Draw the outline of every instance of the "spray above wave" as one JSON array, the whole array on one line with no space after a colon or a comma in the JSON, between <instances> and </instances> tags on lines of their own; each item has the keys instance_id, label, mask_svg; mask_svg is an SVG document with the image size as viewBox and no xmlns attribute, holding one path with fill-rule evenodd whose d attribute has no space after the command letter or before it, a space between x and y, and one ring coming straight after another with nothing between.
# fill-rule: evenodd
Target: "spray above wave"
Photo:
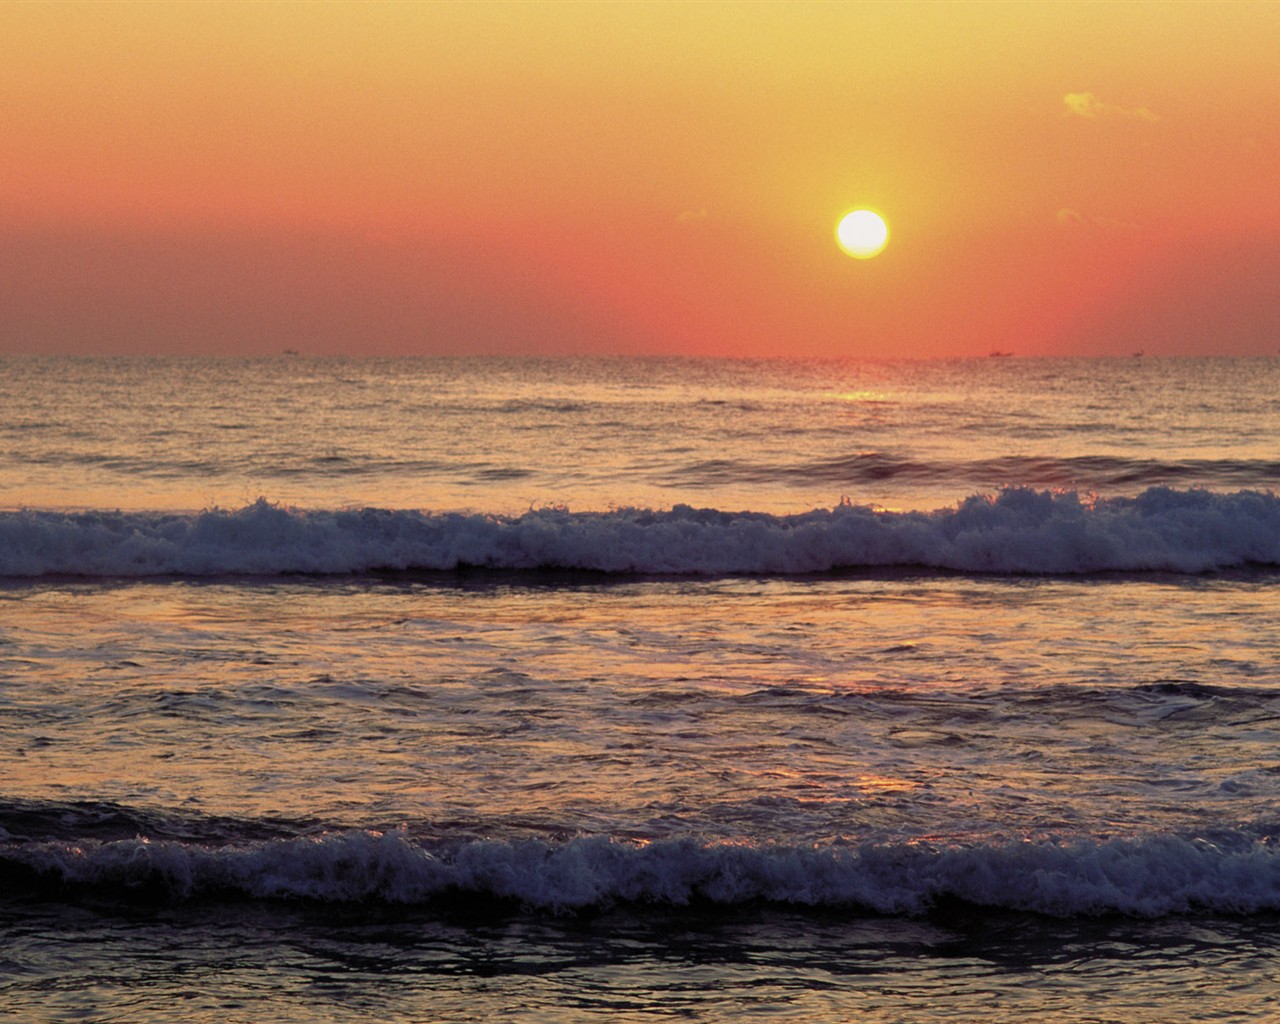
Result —
<instances>
[{"instance_id":1,"label":"spray above wave","mask_svg":"<svg viewBox=\"0 0 1280 1024\"><path fill-rule=\"evenodd\" d=\"M1280 565L1280 496L1250 490L1227 494L1152 488L1133 498L1082 499L1075 493L1009 489L994 497L970 497L955 507L927 512L894 512L850 505L787 516L677 506L667 511L628 509L579 513L543 508L516 517L371 509L327 511L285 509L262 500L237 511L213 510L195 514L23 511L0 513L0 577L35 577L52 574L128 577L165 575L322 574L396 570L430 571L477 567L505 570L561 569L650 574L803 574L850 568L919 567L974 572L1065 574L1116 571L1200 572L1243 565Z\"/></svg>"},{"instance_id":2,"label":"spray above wave","mask_svg":"<svg viewBox=\"0 0 1280 1024\"><path fill-rule=\"evenodd\" d=\"M950 846L918 844L814 848L699 844L692 840L659 841L644 846L588 836L560 843L477 841L431 850L398 833L351 832L222 848L140 839L98 843L37 843L0 847L0 873L8 893L69 891L171 899L217 896L347 903L374 901L411 906L461 896L507 901L532 909L566 912L624 904L683 906L697 901L728 907L758 902L817 908L847 908L883 914L922 914L942 901L1066 917L1115 913L1146 917L1195 912L1243 914L1280 910L1280 849L1262 839L1226 846L1168 835L1128 840Z\"/></svg>"}]
</instances>

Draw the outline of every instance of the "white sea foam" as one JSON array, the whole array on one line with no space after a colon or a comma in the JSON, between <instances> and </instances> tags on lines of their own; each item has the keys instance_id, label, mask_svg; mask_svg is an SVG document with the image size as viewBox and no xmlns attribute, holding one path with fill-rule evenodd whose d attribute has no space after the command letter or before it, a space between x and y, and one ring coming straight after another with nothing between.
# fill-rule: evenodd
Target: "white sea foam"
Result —
<instances>
[{"instance_id":1,"label":"white sea foam","mask_svg":"<svg viewBox=\"0 0 1280 1024\"><path fill-rule=\"evenodd\" d=\"M821 848L707 845L687 840L635 845L592 836L560 843L480 841L434 852L399 833L347 832L320 837L216 848L140 839L93 844L44 843L14 847L0 854L0 865L20 865L46 881L94 890L161 892L172 899L226 893L239 897L301 899L325 902L381 901L412 906L455 895L503 899L531 908L565 912L621 903L678 906L700 901L729 906L759 901L803 907L843 907L888 914L920 914L946 899L977 906L1064 916L1118 913L1147 917L1181 913L1253 913L1280 909L1280 848L1260 839L1227 849L1206 841L1165 835L1123 841L952 846L919 844Z\"/></svg>"},{"instance_id":2,"label":"white sea foam","mask_svg":"<svg viewBox=\"0 0 1280 1024\"><path fill-rule=\"evenodd\" d=\"M954 507L927 512L894 512L849 505L788 516L698 509L683 505L664 511L630 509L576 513L561 509L538 509L517 517L372 509L329 511L286 509L263 500L236 511L213 510L187 515L152 513L19 511L0 513L0 576L31 577L52 574L107 576L338 573L384 570L449 570L464 566L511 570L550 568L625 573L714 574L737 573L800 574L843 568L913 566L975 572L1028 573L1085 573L1105 571L1198 572L1247 564L1280 565L1280 496L1261 492L1218 493L1152 488L1135 497L1085 500L1075 493L1009 489L993 497L973 496Z\"/></svg>"}]
</instances>

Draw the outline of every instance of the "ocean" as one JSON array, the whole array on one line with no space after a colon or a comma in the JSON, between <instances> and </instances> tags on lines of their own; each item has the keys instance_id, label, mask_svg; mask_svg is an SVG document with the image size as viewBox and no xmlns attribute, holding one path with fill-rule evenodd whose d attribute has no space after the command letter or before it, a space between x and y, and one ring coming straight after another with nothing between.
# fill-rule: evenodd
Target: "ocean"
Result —
<instances>
[{"instance_id":1,"label":"ocean","mask_svg":"<svg viewBox=\"0 0 1280 1024\"><path fill-rule=\"evenodd\" d=\"M316 359L0 359L0 1020L88 1022L479 1021L1152 1022L1280 1019L1280 359L978 359L948 362L626 359Z\"/></svg>"}]
</instances>

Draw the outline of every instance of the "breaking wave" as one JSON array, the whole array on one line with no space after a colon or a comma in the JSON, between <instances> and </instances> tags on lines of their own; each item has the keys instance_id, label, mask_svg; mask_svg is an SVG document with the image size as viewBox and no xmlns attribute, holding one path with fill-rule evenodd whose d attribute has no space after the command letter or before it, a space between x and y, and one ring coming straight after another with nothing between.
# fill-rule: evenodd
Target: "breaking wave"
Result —
<instances>
[{"instance_id":1,"label":"breaking wave","mask_svg":"<svg viewBox=\"0 0 1280 1024\"><path fill-rule=\"evenodd\" d=\"M663 511L626 508L592 513L545 507L516 517L367 508L331 511L290 509L262 500L238 510L212 510L191 514L98 511L66 512L23 510L0 513L0 576L29 578L47 575L105 576L335 574L382 571L437 571L471 567L505 570L559 569L638 574L804 574L856 568L917 567L968 572L1071 574L1122 571L1200 572L1247 565L1280 566L1280 497L1268 492L1242 491L1231 493L1151 488L1134 497L1088 499L1076 493L1013 488L933 511L889 511L850 504L792 515L723 511L679 505Z\"/></svg>"},{"instance_id":2,"label":"breaking wave","mask_svg":"<svg viewBox=\"0 0 1280 1024\"><path fill-rule=\"evenodd\" d=\"M700 903L728 907L761 902L805 908L840 908L880 914L919 915L949 900L980 907L1068 917L1119 913L1143 918L1185 913L1244 914L1280 910L1280 848L1262 839L1223 845L1169 835L1123 840L946 846L923 843L818 848L702 844L692 840L660 841L642 845L589 836L566 841L475 841L432 849L401 834L356 831L218 847L141 839L13 844L0 847L0 877L8 894L69 892L153 899L237 898L421 905L457 897L505 902L539 911L575 912L621 904L672 906Z\"/></svg>"}]
</instances>

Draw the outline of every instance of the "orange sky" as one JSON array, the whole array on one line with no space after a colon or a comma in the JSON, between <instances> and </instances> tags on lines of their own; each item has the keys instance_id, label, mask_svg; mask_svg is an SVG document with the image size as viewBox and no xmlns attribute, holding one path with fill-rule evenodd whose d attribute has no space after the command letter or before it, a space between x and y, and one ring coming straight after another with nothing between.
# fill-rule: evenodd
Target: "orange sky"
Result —
<instances>
[{"instance_id":1,"label":"orange sky","mask_svg":"<svg viewBox=\"0 0 1280 1024\"><path fill-rule=\"evenodd\" d=\"M698 4L166 4L3 4L0 18L0 352L350 353L359 354L640 352L759 356L948 356L1011 350L1021 354L1280 352L1280 3ZM833 241L837 217L860 204L878 208L891 223L891 245L872 261L844 257Z\"/></svg>"}]
</instances>

